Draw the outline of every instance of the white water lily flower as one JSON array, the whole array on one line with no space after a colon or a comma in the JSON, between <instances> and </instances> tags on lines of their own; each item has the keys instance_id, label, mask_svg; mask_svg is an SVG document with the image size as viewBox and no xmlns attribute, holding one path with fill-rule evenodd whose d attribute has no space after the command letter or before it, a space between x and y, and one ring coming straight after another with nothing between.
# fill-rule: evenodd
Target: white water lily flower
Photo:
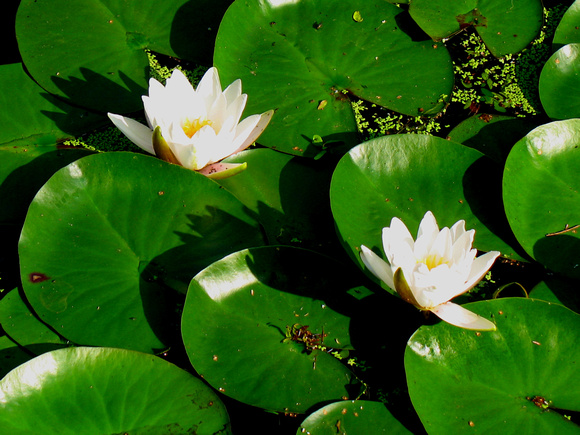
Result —
<instances>
[{"instance_id":1,"label":"white water lily flower","mask_svg":"<svg viewBox=\"0 0 580 435\"><path fill-rule=\"evenodd\" d=\"M480 281L501 253L497 251L491 251L476 258L477 250L472 248L475 230L465 231L465 220L460 220L450 228L446 227L440 231L434 215L428 211L420 223L416 242L402 221L396 217L391 220L391 226L383 229L383 246L388 262L386 262L365 246L361 246L361 258L366 267L377 277L398 293L402 299L414 305L421 310L432 312L446 322L466 329L485 330L496 330L495 324L449 300L468 291Z\"/></svg>"},{"instance_id":2,"label":"white water lily flower","mask_svg":"<svg viewBox=\"0 0 580 435\"><path fill-rule=\"evenodd\" d=\"M182 72L176 69L166 81L165 87L156 79L149 79L149 96L142 96L148 127L130 118L108 113L109 118L131 141L146 151L162 159L208 175L225 170L236 173L245 168L245 164L219 164L221 160L250 146L265 129L273 114L273 110L257 115L252 115L239 122L246 103L247 95L242 93L241 80L236 80L223 91L216 68L212 67L205 74L195 90Z\"/></svg>"}]
</instances>

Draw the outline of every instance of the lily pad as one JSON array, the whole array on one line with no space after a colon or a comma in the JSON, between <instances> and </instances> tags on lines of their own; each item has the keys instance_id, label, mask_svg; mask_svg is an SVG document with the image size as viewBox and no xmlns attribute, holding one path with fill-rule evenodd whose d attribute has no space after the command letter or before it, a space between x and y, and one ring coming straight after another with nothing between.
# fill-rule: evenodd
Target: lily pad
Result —
<instances>
[{"instance_id":1,"label":"lily pad","mask_svg":"<svg viewBox=\"0 0 580 435\"><path fill-rule=\"evenodd\" d=\"M56 142L45 145L22 145L6 144L0 145L0 159L3 163L0 167L0 196L2 200L2 207L0 207L0 222L15 225L18 233L26 215L30 203L38 191L55 172L70 163L93 153L87 149L59 147Z\"/></svg>"},{"instance_id":2,"label":"lily pad","mask_svg":"<svg viewBox=\"0 0 580 435\"><path fill-rule=\"evenodd\" d=\"M226 12L217 36L214 61L225 83L241 78L248 96L247 113L259 113L276 108L276 113L259 141L263 145L288 153L313 157L319 152L313 138L320 135L325 141L338 140L351 146L356 143L357 129L350 100L360 98L408 115L434 115L442 110L453 86L453 74L450 56L444 45L416 39L404 23L404 11L385 1L345 0L296 0L290 1L268 0L236 0Z\"/></svg>"},{"instance_id":3,"label":"lily pad","mask_svg":"<svg viewBox=\"0 0 580 435\"><path fill-rule=\"evenodd\" d=\"M512 146L536 126L530 121L526 119L494 114L479 114L471 117L463 121L459 124L448 134L447 139L458 142L475 149L503 165Z\"/></svg>"},{"instance_id":4,"label":"lily pad","mask_svg":"<svg viewBox=\"0 0 580 435\"><path fill-rule=\"evenodd\" d=\"M115 0L22 0L18 10L16 22L16 30L19 46L24 63L36 81L51 93L67 99L78 105L105 112L125 113L142 109L141 95L145 94L149 75L149 64L146 49L168 55L208 62L212 46L212 40L223 13L231 1L225 0L200 1L192 2L185 0L166 2L143 0L138 3ZM205 4L208 12L200 13Z\"/></svg>"},{"instance_id":5,"label":"lily pad","mask_svg":"<svg viewBox=\"0 0 580 435\"><path fill-rule=\"evenodd\" d=\"M127 350L107 348L69 348L46 353L16 368L0 381L0 424L4 433L21 434L81 434L91 435L128 433L201 434L230 434L229 419L224 406L216 394L199 379L171 364L153 356Z\"/></svg>"},{"instance_id":6,"label":"lily pad","mask_svg":"<svg viewBox=\"0 0 580 435\"><path fill-rule=\"evenodd\" d=\"M401 218L414 236L426 211L432 210L440 227L450 227L460 219L466 220L466 228L476 230L474 246L483 251L498 250L505 256L520 258L516 253L517 245L503 215L500 186L501 170L496 164L474 149L441 138L424 135L394 135L371 140L354 148L340 160L333 175L330 193L332 210L339 235L351 257L373 280L378 281L364 266L359 255L360 246L364 245L379 252L382 248L381 229L389 225L393 217Z\"/></svg>"},{"instance_id":7,"label":"lily pad","mask_svg":"<svg viewBox=\"0 0 580 435\"><path fill-rule=\"evenodd\" d=\"M290 413L303 413L318 407L325 402L358 397L361 385L352 372L333 356L320 348L351 349L348 311L355 298L346 293L349 288L348 278L336 273L342 265L327 257L303 249L288 247L266 247L240 251L214 263L196 276L191 283L185 304L182 319L182 335L188 356L196 371L215 389L239 401L269 410Z\"/></svg>"},{"instance_id":8,"label":"lily pad","mask_svg":"<svg viewBox=\"0 0 580 435\"><path fill-rule=\"evenodd\" d=\"M350 435L389 434L412 434L401 423L392 416L383 403L379 402L367 401L360 400L358 401L343 401L330 404L309 415L303 422L297 432L297 435L301 435L305 433L320 435L333 435L337 433L337 430Z\"/></svg>"},{"instance_id":9,"label":"lily pad","mask_svg":"<svg viewBox=\"0 0 580 435\"><path fill-rule=\"evenodd\" d=\"M518 52L525 48L539 33L543 20L543 7L540 0L515 0L508 2L501 0L457 0L452 2L445 0L414 0L410 2L409 11L412 17L427 34L437 41L450 37L469 26L473 26L494 56L499 57Z\"/></svg>"},{"instance_id":10,"label":"lily pad","mask_svg":"<svg viewBox=\"0 0 580 435\"><path fill-rule=\"evenodd\" d=\"M177 338L176 303L182 298L192 277L203 268L233 251L263 243L261 226L249 216L240 202L216 183L197 173L144 155L120 152L91 155L71 164L57 172L37 194L29 209L19 244L22 283L27 298L40 318L69 340L79 344L119 347L149 352L164 349Z\"/></svg>"},{"instance_id":11,"label":"lily pad","mask_svg":"<svg viewBox=\"0 0 580 435\"><path fill-rule=\"evenodd\" d=\"M0 380L9 372L18 366L24 363L32 358L32 356L6 335L0 335Z\"/></svg>"},{"instance_id":12,"label":"lily pad","mask_svg":"<svg viewBox=\"0 0 580 435\"><path fill-rule=\"evenodd\" d=\"M30 310L23 299L18 289L13 289L0 300L0 323L4 331L9 335L11 339L35 354L40 354L66 345L64 341L55 333L35 317L35 313Z\"/></svg>"},{"instance_id":13,"label":"lily pad","mask_svg":"<svg viewBox=\"0 0 580 435\"><path fill-rule=\"evenodd\" d=\"M0 144L8 144L12 146L53 146L64 139L76 135L105 122L105 117L70 105L56 98L45 91L27 75L20 63L5 65L0 65L0 122L2 126L0 130Z\"/></svg>"},{"instance_id":14,"label":"lily pad","mask_svg":"<svg viewBox=\"0 0 580 435\"><path fill-rule=\"evenodd\" d=\"M567 278L555 274L551 274L531 289L530 294L531 298L543 300L548 302L560 304L580 314L580 281Z\"/></svg>"},{"instance_id":15,"label":"lily pad","mask_svg":"<svg viewBox=\"0 0 580 435\"><path fill-rule=\"evenodd\" d=\"M292 245L330 253L334 249L336 240L328 198L328 193L333 165L323 161L314 161L285 154L270 149L262 148L238 153L226 159L227 163L240 163L247 162L248 168L240 174L217 181L231 192L250 209L264 226L267 233L270 244Z\"/></svg>"},{"instance_id":16,"label":"lily pad","mask_svg":"<svg viewBox=\"0 0 580 435\"><path fill-rule=\"evenodd\" d=\"M539 88L540 99L545 110L548 116L553 119L567 119L580 117L580 43L567 44L561 48L550 57L544 66L540 75Z\"/></svg>"},{"instance_id":17,"label":"lily pad","mask_svg":"<svg viewBox=\"0 0 580 435\"><path fill-rule=\"evenodd\" d=\"M463 305L468 309L493 320L498 330L491 332L467 331L442 322L432 326L423 326L410 338L405 353L405 364L409 393L416 410L429 434L468 433L497 433L508 434L531 433L551 433L570 434L579 432L578 420L564 418L568 411L580 411L580 391L572 386L580 384L580 373L576 364L580 358L580 349L577 345L580 335L580 316L562 306L525 298L506 298Z\"/></svg>"},{"instance_id":18,"label":"lily pad","mask_svg":"<svg viewBox=\"0 0 580 435\"><path fill-rule=\"evenodd\" d=\"M576 279L580 278L580 270L578 254L580 250L580 181L577 170L580 166L580 119L571 119L564 121L558 121L543 125L533 130L514 146L507 159L503 179L503 194L506 213L511 227L518 240L529 255L550 269Z\"/></svg>"},{"instance_id":19,"label":"lily pad","mask_svg":"<svg viewBox=\"0 0 580 435\"><path fill-rule=\"evenodd\" d=\"M562 17L555 32L552 43L552 49L555 51L559 49L563 46L572 43L580 43L580 1L576 0L566 11Z\"/></svg>"}]
</instances>

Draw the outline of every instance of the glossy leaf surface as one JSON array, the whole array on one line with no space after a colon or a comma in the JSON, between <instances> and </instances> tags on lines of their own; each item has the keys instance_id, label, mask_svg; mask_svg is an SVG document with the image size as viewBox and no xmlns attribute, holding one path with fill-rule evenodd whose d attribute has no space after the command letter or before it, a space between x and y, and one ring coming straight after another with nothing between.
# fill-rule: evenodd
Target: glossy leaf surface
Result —
<instances>
[{"instance_id":1,"label":"glossy leaf surface","mask_svg":"<svg viewBox=\"0 0 580 435\"><path fill-rule=\"evenodd\" d=\"M19 434L81 434L91 435L127 433L152 434L229 434L229 418L224 406L216 394L199 379L173 365L154 356L121 349L83 347L62 349L44 354L18 367L0 381L0 424L4 433Z\"/></svg>"},{"instance_id":2,"label":"glossy leaf surface","mask_svg":"<svg viewBox=\"0 0 580 435\"><path fill-rule=\"evenodd\" d=\"M348 311L355 298L345 293L348 289L348 278L336 273L342 265L315 252L289 247L266 247L240 251L212 264L195 277L189 288L182 318L182 335L190 361L196 370L214 388L239 401L270 410L302 413L325 402L357 397L360 392L360 384L353 374L339 360L314 346L323 345L337 349L351 349Z\"/></svg>"},{"instance_id":3,"label":"glossy leaf surface","mask_svg":"<svg viewBox=\"0 0 580 435\"><path fill-rule=\"evenodd\" d=\"M70 100L76 104L105 112L124 113L142 109L141 95L146 93L149 70L149 65L146 49L168 55L209 63L212 41L222 15L231 0L158 2L146 0L137 3L117 0L22 0L17 14L16 31L20 49L24 63L37 82L51 93ZM199 14L199 8L211 3L211 12Z\"/></svg>"},{"instance_id":4,"label":"glossy leaf surface","mask_svg":"<svg viewBox=\"0 0 580 435\"><path fill-rule=\"evenodd\" d=\"M441 110L452 89L453 75L450 57L445 47L417 37L408 29L404 11L384 1L300 0L295 1L261 0L237 0L226 12L217 36L214 61L225 83L241 77L248 98L247 113L260 113L273 108L276 112L269 126L258 141L263 145L292 154L314 157L319 151L312 140L316 134L326 141L339 140L353 146L356 142L356 125L349 99L358 97L399 112L411 115L434 115ZM355 11L359 13L360 19L353 19Z\"/></svg>"},{"instance_id":5,"label":"glossy leaf surface","mask_svg":"<svg viewBox=\"0 0 580 435\"><path fill-rule=\"evenodd\" d=\"M149 352L166 348L176 333L175 305L185 291L192 277L207 265L237 249L262 244L261 228L255 220L247 215L242 204L216 183L197 173L144 155L129 153L106 153L86 157L58 171L37 194L29 210L20 241L21 278L27 298L42 320L54 327L59 333L75 343L119 347Z\"/></svg>"},{"instance_id":6,"label":"glossy leaf surface","mask_svg":"<svg viewBox=\"0 0 580 435\"><path fill-rule=\"evenodd\" d=\"M544 66L540 75L539 90L541 102L547 114L553 119L567 119L580 117L580 43L572 43L562 47L550 57Z\"/></svg>"},{"instance_id":7,"label":"glossy leaf surface","mask_svg":"<svg viewBox=\"0 0 580 435\"><path fill-rule=\"evenodd\" d=\"M29 77L20 63L5 65L0 65L0 122L2 126L0 130L0 144L6 144L22 146L52 146L64 139L83 132L105 122L104 117L70 105L49 94Z\"/></svg>"},{"instance_id":8,"label":"glossy leaf surface","mask_svg":"<svg viewBox=\"0 0 580 435\"><path fill-rule=\"evenodd\" d=\"M555 52L563 46L572 43L580 43L580 1L576 0L566 11L559 23L554 35L552 43L552 47Z\"/></svg>"},{"instance_id":9,"label":"glossy leaf surface","mask_svg":"<svg viewBox=\"0 0 580 435\"><path fill-rule=\"evenodd\" d=\"M569 434L578 433L579 427L564 417L567 411L580 411L580 394L577 388L570 388L580 382L580 373L577 366L580 355L578 345L580 326L580 316L564 307L530 299L518 298L507 298L468 304L464 307L492 320L497 324L497 331L489 332L467 331L442 322L432 326L423 326L410 338L405 353L405 365L410 396L416 410L429 434L470 433L497 433L510 434L533 433L552 433Z\"/></svg>"},{"instance_id":10,"label":"glossy leaf surface","mask_svg":"<svg viewBox=\"0 0 580 435\"><path fill-rule=\"evenodd\" d=\"M388 434L412 434L403 425L392 416L383 403L360 400L358 401L345 401L332 403L320 409L307 417L302 423L296 435L306 434L329 435L335 435L338 430L351 435Z\"/></svg>"},{"instance_id":11,"label":"glossy leaf surface","mask_svg":"<svg viewBox=\"0 0 580 435\"><path fill-rule=\"evenodd\" d=\"M515 0L508 2L501 0L457 0L452 2L445 0L412 0L408 11L423 30L436 41L449 37L469 26L473 26L494 56L499 57L512 53L518 52L525 48L539 33L543 18L542 2L538 0Z\"/></svg>"},{"instance_id":12,"label":"glossy leaf surface","mask_svg":"<svg viewBox=\"0 0 580 435\"><path fill-rule=\"evenodd\" d=\"M393 217L398 217L405 223L415 238L418 226L426 211L431 210L435 216L440 227L450 227L460 219L466 220L466 229L476 229L474 246L483 251L498 250L504 255L517 257L515 250L496 234L503 234L507 241L511 236L507 223L503 219L499 180L501 175L494 163L472 148L439 138L425 135L394 135L368 141L354 148L341 159L333 175L330 194L332 210L340 237L354 261L371 276L362 263L359 257L360 246L364 244L378 253L382 252L381 228L389 226Z\"/></svg>"},{"instance_id":13,"label":"glossy leaf surface","mask_svg":"<svg viewBox=\"0 0 580 435\"><path fill-rule=\"evenodd\" d=\"M543 125L533 130L515 145L507 158L503 179L503 195L507 217L515 235L528 254L536 260L551 269L571 277L580 278L579 254L580 250L580 193L580 179L577 174L580 163L580 119L571 119L564 121L558 121Z\"/></svg>"}]
</instances>

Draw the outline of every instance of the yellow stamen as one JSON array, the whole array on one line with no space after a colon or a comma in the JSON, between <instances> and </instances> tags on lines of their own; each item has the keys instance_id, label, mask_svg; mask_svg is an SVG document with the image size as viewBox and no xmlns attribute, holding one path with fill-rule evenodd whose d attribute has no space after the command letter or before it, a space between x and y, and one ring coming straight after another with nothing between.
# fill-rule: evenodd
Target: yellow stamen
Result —
<instances>
[{"instance_id":1,"label":"yellow stamen","mask_svg":"<svg viewBox=\"0 0 580 435\"><path fill-rule=\"evenodd\" d=\"M425 258L420 261L417 261L426 264L429 270L431 270L434 268L443 264L448 264L449 260L436 254L430 254Z\"/></svg>"},{"instance_id":2,"label":"yellow stamen","mask_svg":"<svg viewBox=\"0 0 580 435\"><path fill-rule=\"evenodd\" d=\"M193 120L186 119L183 123L182 128L185 134L190 138L196 133L203 127L207 125L211 126L213 121L205 119L197 118Z\"/></svg>"}]
</instances>

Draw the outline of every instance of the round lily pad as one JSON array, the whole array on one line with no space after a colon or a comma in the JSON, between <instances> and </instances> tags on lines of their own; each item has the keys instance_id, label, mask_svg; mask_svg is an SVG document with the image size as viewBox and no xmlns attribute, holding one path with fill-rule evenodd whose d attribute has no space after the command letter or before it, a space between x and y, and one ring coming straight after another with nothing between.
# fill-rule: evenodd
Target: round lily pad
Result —
<instances>
[{"instance_id":1,"label":"round lily pad","mask_svg":"<svg viewBox=\"0 0 580 435\"><path fill-rule=\"evenodd\" d=\"M453 74L450 56L444 45L417 39L404 23L402 10L385 1L374 2L363 0L299 0L282 2L278 0L236 0L227 11L218 31L214 60L225 83L241 78L248 97L247 113L259 113L276 108L276 113L259 141L263 145L296 155L316 156L320 149L315 145L314 136L320 136L325 141L336 140L355 145L357 129L350 101L359 98L408 115L434 115L442 110L453 86Z\"/></svg>"},{"instance_id":2,"label":"round lily pad","mask_svg":"<svg viewBox=\"0 0 580 435\"><path fill-rule=\"evenodd\" d=\"M572 43L562 47L550 57L544 66L540 75L539 88L540 99L547 115L553 119L567 119L580 117L580 43Z\"/></svg>"},{"instance_id":3,"label":"round lily pad","mask_svg":"<svg viewBox=\"0 0 580 435\"><path fill-rule=\"evenodd\" d=\"M410 2L409 11L412 17L427 34L437 41L450 37L469 26L473 26L494 56L499 57L518 52L525 48L539 33L543 20L543 7L540 0L515 0L508 2L501 0L456 0L451 2L446 0L414 0Z\"/></svg>"},{"instance_id":4,"label":"round lily pad","mask_svg":"<svg viewBox=\"0 0 580 435\"><path fill-rule=\"evenodd\" d=\"M560 305L525 298L506 298L463 305L468 309L493 320L497 326L497 331L483 332L469 331L441 322L433 326L422 326L409 340L405 353L405 364L409 393L415 409L429 434L472 433L496 433L509 434L532 433L552 433L567 434L578 433L578 420L569 421L570 411L580 412L580 393L575 386L580 384L580 372L578 368L580 349L577 345L580 335L580 316Z\"/></svg>"},{"instance_id":5,"label":"round lily pad","mask_svg":"<svg viewBox=\"0 0 580 435\"><path fill-rule=\"evenodd\" d=\"M269 410L292 413L303 413L325 402L359 397L361 385L351 371L329 352L335 350L352 349L349 334L349 307L356 299L348 294L348 279L336 273L342 266L327 257L303 249L288 247L265 247L240 251L214 263L196 276L191 283L185 304L182 319L182 334L187 353L194 368L214 388L239 401Z\"/></svg>"},{"instance_id":6,"label":"round lily pad","mask_svg":"<svg viewBox=\"0 0 580 435\"><path fill-rule=\"evenodd\" d=\"M450 227L460 219L466 220L466 229L476 229L474 246L483 251L498 250L504 255L514 258L519 258L516 253L517 245L504 218L501 197L501 172L497 165L474 149L441 138L424 135L394 135L371 140L354 148L342 158L335 170L331 183L331 206L339 235L351 257L373 280L377 280L363 265L359 255L360 246L364 245L378 252L382 250L381 233L383 228L389 226L393 217L398 217L406 224L412 234L416 235L419 223L428 210L433 212L440 227Z\"/></svg>"},{"instance_id":7,"label":"round lily pad","mask_svg":"<svg viewBox=\"0 0 580 435\"><path fill-rule=\"evenodd\" d=\"M145 94L149 75L149 63L146 49L168 55L208 62L212 47L212 40L222 15L229 4L228 0L197 1L193 3L186 0L163 2L144 0L137 3L113 0L22 0L17 13L16 32L23 61L33 77L40 85L51 93L67 99L78 105L105 112L125 113L142 109L141 95ZM199 13L205 7L209 12Z\"/></svg>"},{"instance_id":8,"label":"round lily pad","mask_svg":"<svg viewBox=\"0 0 580 435\"><path fill-rule=\"evenodd\" d=\"M200 380L166 361L150 355L120 349L104 348L67 348L46 353L29 361L13 370L0 381L0 424L4 433L21 434L83 434L90 435L131 433L148 434L230 434L229 419L224 406L216 394Z\"/></svg>"},{"instance_id":9,"label":"round lily pad","mask_svg":"<svg viewBox=\"0 0 580 435\"><path fill-rule=\"evenodd\" d=\"M411 434L387 409L384 404L380 402L366 401L361 400L357 401L352 400L332 403L320 409L307 417L303 422L297 432L297 435L307 434L326 435L333 435L337 433L347 433L351 435L388 434Z\"/></svg>"},{"instance_id":10,"label":"round lily pad","mask_svg":"<svg viewBox=\"0 0 580 435\"><path fill-rule=\"evenodd\" d=\"M552 47L555 52L563 46L572 43L580 43L580 1L576 0L566 11L562 17L555 32L552 43Z\"/></svg>"},{"instance_id":11,"label":"round lily pad","mask_svg":"<svg viewBox=\"0 0 580 435\"><path fill-rule=\"evenodd\" d=\"M178 315L176 303L182 298L192 277L203 268L233 251L263 244L262 227L246 211L240 202L216 183L195 172L145 155L121 152L90 155L58 171L41 189L30 206L19 244L22 283L27 298L40 318L69 340L80 344L119 347L149 352L164 349L176 338Z\"/></svg>"},{"instance_id":12,"label":"round lily pad","mask_svg":"<svg viewBox=\"0 0 580 435\"><path fill-rule=\"evenodd\" d=\"M571 119L545 124L533 130L514 146L507 159L503 179L503 192L506 214L515 235L528 254L536 260L551 269L574 278L580 278L580 270L578 254L580 250L580 181L577 170L580 166L580 119Z\"/></svg>"}]
</instances>

